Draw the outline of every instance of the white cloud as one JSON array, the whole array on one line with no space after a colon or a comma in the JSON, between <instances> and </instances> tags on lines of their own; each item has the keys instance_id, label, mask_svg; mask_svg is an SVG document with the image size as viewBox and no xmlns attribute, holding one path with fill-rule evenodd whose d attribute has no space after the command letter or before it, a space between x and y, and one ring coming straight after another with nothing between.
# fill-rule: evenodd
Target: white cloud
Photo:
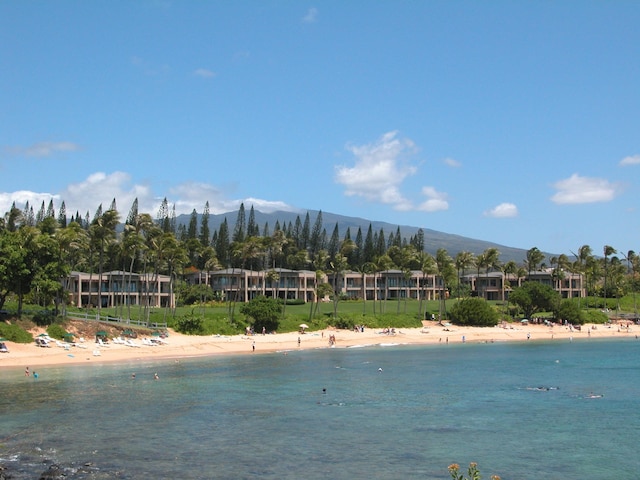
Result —
<instances>
[{"instance_id":1,"label":"white cloud","mask_svg":"<svg viewBox=\"0 0 640 480\"><path fill-rule=\"evenodd\" d=\"M27 201L37 211L44 201L46 208L52 199L57 213L64 200L68 217L78 213L84 218L86 212L92 218L99 205L102 205L103 210L109 208L114 197L122 220L126 219L134 199L138 198L139 212L149 213L154 219L165 196L172 209L175 205L175 214L190 214L193 210L202 213L208 200L210 213L219 214L237 210L242 202L248 210L252 206L257 210L267 213L280 210L287 211L297 211L297 209L283 202L253 198L239 199L228 199L222 190L210 184L189 182L170 188L167 195L156 195L149 186L132 183L130 175L124 172L114 172L110 174L96 172L80 182L71 184L58 194L23 191L0 193L0 212L8 212L14 201L19 209L23 209Z\"/></svg>"},{"instance_id":2,"label":"white cloud","mask_svg":"<svg viewBox=\"0 0 640 480\"><path fill-rule=\"evenodd\" d=\"M53 195L49 193L41 193L21 190L23 191L8 192L0 192L0 213L9 212L13 203L15 202L17 208L22 210L27 202L36 212L44 201L45 204L45 208L47 208L50 201L53 200L54 205L58 206L59 198L57 195Z\"/></svg>"},{"instance_id":3,"label":"white cloud","mask_svg":"<svg viewBox=\"0 0 640 480\"><path fill-rule=\"evenodd\" d=\"M367 200L390 205L399 210L408 210L412 208L410 202L404 197L399 188L406 177L415 173L417 169L400 161L400 157L407 152L413 152L416 148L410 139L398 139L396 130L385 134L372 144L346 146L348 150L357 158L353 167L341 166L336 167L335 181L345 186L345 194L349 196L359 196Z\"/></svg>"},{"instance_id":4,"label":"white cloud","mask_svg":"<svg viewBox=\"0 0 640 480\"><path fill-rule=\"evenodd\" d=\"M493 208L484 212L484 215L487 216L497 218L510 218L518 216L518 210L516 205L512 203L505 202L500 204Z\"/></svg>"},{"instance_id":5,"label":"white cloud","mask_svg":"<svg viewBox=\"0 0 640 480\"><path fill-rule=\"evenodd\" d=\"M447 200L448 196L446 193L436 191L436 189L430 186L426 186L422 188L422 194L426 196L427 200L421 203L417 208L419 211L433 212L437 211L448 210L449 204Z\"/></svg>"},{"instance_id":6,"label":"white cloud","mask_svg":"<svg viewBox=\"0 0 640 480\"><path fill-rule=\"evenodd\" d=\"M218 75L214 72L210 70L203 68L198 68L192 73L196 76L204 78L212 78Z\"/></svg>"},{"instance_id":7,"label":"white cloud","mask_svg":"<svg viewBox=\"0 0 640 480\"><path fill-rule=\"evenodd\" d=\"M88 211L92 217L98 206L102 204L103 210L109 208L113 199L115 198L118 210L124 221L135 198L138 198L139 206L139 211L155 214L157 210L148 210L152 205L160 203L152 195L150 187L143 185L131 184L131 178L128 173L116 171L110 174L99 172L93 173L82 182L70 184L56 196L65 201L66 210L68 215L73 215L77 210L82 216Z\"/></svg>"},{"instance_id":8,"label":"white cloud","mask_svg":"<svg viewBox=\"0 0 640 480\"><path fill-rule=\"evenodd\" d=\"M640 154L636 154L638 155L628 156L624 158L619 162L619 166L625 166L636 165L640 164Z\"/></svg>"},{"instance_id":9,"label":"white cloud","mask_svg":"<svg viewBox=\"0 0 640 480\"><path fill-rule=\"evenodd\" d=\"M318 12L317 8L313 7L311 9L310 7L306 14L301 20L305 23L313 23L317 21L318 13Z\"/></svg>"},{"instance_id":10,"label":"white cloud","mask_svg":"<svg viewBox=\"0 0 640 480\"><path fill-rule=\"evenodd\" d=\"M550 199L557 204L575 204L605 202L611 201L616 196L616 189L620 187L604 179L598 178L581 177L577 174L573 174L570 178L559 181L552 185L557 191Z\"/></svg>"},{"instance_id":11,"label":"white cloud","mask_svg":"<svg viewBox=\"0 0 640 480\"><path fill-rule=\"evenodd\" d=\"M461 166L461 163L458 161L452 158L445 158L443 161L446 165L453 168L457 168Z\"/></svg>"},{"instance_id":12,"label":"white cloud","mask_svg":"<svg viewBox=\"0 0 640 480\"><path fill-rule=\"evenodd\" d=\"M73 152L80 150L80 146L72 142L61 141L63 142L39 142L29 146L23 147L24 146L4 147L4 151L10 155L33 157L45 157L50 156L56 153Z\"/></svg>"}]
</instances>

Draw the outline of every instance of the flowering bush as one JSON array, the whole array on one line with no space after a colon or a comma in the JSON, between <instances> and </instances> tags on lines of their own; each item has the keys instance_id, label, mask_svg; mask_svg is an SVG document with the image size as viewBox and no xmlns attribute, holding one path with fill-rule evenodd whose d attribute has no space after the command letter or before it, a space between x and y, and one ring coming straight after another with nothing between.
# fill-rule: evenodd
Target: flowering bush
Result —
<instances>
[{"instance_id":1,"label":"flowering bush","mask_svg":"<svg viewBox=\"0 0 640 480\"><path fill-rule=\"evenodd\" d=\"M453 464L448 467L448 470L453 480L480 480L481 476L476 463L472 462L469 466L468 471L468 477L465 477L464 474L460 473L460 466L457 464ZM500 480L500 477L496 475L493 475L489 478L492 480Z\"/></svg>"}]
</instances>

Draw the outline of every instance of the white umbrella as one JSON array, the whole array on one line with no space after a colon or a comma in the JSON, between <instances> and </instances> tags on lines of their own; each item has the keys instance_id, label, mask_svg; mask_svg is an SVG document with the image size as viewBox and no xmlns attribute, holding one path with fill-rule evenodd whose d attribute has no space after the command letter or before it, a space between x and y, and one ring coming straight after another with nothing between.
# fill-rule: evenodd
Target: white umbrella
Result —
<instances>
[{"instance_id":1,"label":"white umbrella","mask_svg":"<svg viewBox=\"0 0 640 480\"><path fill-rule=\"evenodd\" d=\"M308 329L309 327L309 326L303 323L304 324L300 324L299 327L303 329Z\"/></svg>"}]
</instances>

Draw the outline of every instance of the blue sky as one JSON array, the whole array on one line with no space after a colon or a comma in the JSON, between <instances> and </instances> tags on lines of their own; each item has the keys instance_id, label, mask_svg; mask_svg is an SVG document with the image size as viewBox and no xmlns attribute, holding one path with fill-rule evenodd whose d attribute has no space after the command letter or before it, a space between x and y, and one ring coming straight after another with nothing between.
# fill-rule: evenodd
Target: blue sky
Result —
<instances>
[{"instance_id":1,"label":"blue sky","mask_svg":"<svg viewBox=\"0 0 640 480\"><path fill-rule=\"evenodd\" d=\"M279 1L0 1L0 212L27 201L37 209L52 198L57 209L64 199L68 213L94 214L99 204L108 207L114 197L124 218L137 196L141 210L156 215L165 196L178 213L202 212L208 200L212 214L236 210L241 202L258 210L316 210L438 230L515 247L567 254L588 243L597 254L607 244L623 253L640 248L640 3L633 1L601 2L583 1Z\"/></svg>"}]
</instances>

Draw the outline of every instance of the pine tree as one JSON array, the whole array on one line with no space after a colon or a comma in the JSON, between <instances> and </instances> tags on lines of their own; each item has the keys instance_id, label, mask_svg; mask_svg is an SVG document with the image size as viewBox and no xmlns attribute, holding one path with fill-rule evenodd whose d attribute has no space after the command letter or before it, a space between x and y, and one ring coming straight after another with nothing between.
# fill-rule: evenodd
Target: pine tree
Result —
<instances>
[{"instance_id":1,"label":"pine tree","mask_svg":"<svg viewBox=\"0 0 640 480\"><path fill-rule=\"evenodd\" d=\"M209 224L210 210L209 203L208 200L205 204L204 210L201 218L200 233L200 242L203 247L208 247L210 244L210 233Z\"/></svg>"},{"instance_id":2,"label":"pine tree","mask_svg":"<svg viewBox=\"0 0 640 480\"><path fill-rule=\"evenodd\" d=\"M157 221L161 228L164 233L166 233L170 230L169 211L168 202L165 196L161 204L157 216Z\"/></svg>"},{"instance_id":3,"label":"pine tree","mask_svg":"<svg viewBox=\"0 0 640 480\"><path fill-rule=\"evenodd\" d=\"M259 228L256 222L255 218L255 214L253 204L250 209L247 227L247 237L259 237L260 235Z\"/></svg>"},{"instance_id":4,"label":"pine tree","mask_svg":"<svg viewBox=\"0 0 640 480\"><path fill-rule=\"evenodd\" d=\"M44 200L41 205L41 207L36 215L35 222L36 226L41 224L45 217L45 205Z\"/></svg>"},{"instance_id":5,"label":"pine tree","mask_svg":"<svg viewBox=\"0 0 640 480\"><path fill-rule=\"evenodd\" d=\"M245 217L245 208L242 202L239 208L235 226L232 238L232 242L242 243L245 239L246 226L245 223L246 222Z\"/></svg>"},{"instance_id":6,"label":"pine tree","mask_svg":"<svg viewBox=\"0 0 640 480\"><path fill-rule=\"evenodd\" d=\"M46 218L55 218L55 210L53 202L53 199L51 199L48 206L46 214Z\"/></svg>"},{"instance_id":7,"label":"pine tree","mask_svg":"<svg viewBox=\"0 0 640 480\"><path fill-rule=\"evenodd\" d=\"M321 235L323 226L323 222L322 211L319 211L314 224L311 234L309 242L309 249L312 260L317 254L321 248L320 241L321 243Z\"/></svg>"},{"instance_id":8,"label":"pine tree","mask_svg":"<svg viewBox=\"0 0 640 480\"><path fill-rule=\"evenodd\" d=\"M216 256L221 263L227 267L230 265L230 251L229 232L228 225L226 217L225 217L219 228L217 240L215 246Z\"/></svg>"},{"instance_id":9,"label":"pine tree","mask_svg":"<svg viewBox=\"0 0 640 480\"><path fill-rule=\"evenodd\" d=\"M385 238L384 230L381 228L379 232L378 231L375 253L375 257L379 257L385 254L386 250L387 250Z\"/></svg>"},{"instance_id":10,"label":"pine tree","mask_svg":"<svg viewBox=\"0 0 640 480\"><path fill-rule=\"evenodd\" d=\"M301 231L300 240L298 247L301 250L309 248L310 234L310 216L308 212L306 214L304 223Z\"/></svg>"},{"instance_id":11,"label":"pine tree","mask_svg":"<svg viewBox=\"0 0 640 480\"><path fill-rule=\"evenodd\" d=\"M187 232L187 238L190 239L196 239L197 234L198 222L198 215L196 209L194 208L190 216L189 226Z\"/></svg>"},{"instance_id":12,"label":"pine tree","mask_svg":"<svg viewBox=\"0 0 640 480\"><path fill-rule=\"evenodd\" d=\"M296 218L294 226L292 231L291 232L291 237L295 247L300 248L302 232L302 222L299 216L296 216Z\"/></svg>"},{"instance_id":13,"label":"pine tree","mask_svg":"<svg viewBox=\"0 0 640 480\"><path fill-rule=\"evenodd\" d=\"M135 225L139 213L138 210L139 207L138 198L136 197L133 202L126 220L126 225Z\"/></svg>"},{"instance_id":14,"label":"pine tree","mask_svg":"<svg viewBox=\"0 0 640 480\"><path fill-rule=\"evenodd\" d=\"M335 259L339 250L340 245L339 234L339 229L338 222L336 222L332 235L329 241L328 248L328 254L330 259Z\"/></svg>"}]
</instances>

